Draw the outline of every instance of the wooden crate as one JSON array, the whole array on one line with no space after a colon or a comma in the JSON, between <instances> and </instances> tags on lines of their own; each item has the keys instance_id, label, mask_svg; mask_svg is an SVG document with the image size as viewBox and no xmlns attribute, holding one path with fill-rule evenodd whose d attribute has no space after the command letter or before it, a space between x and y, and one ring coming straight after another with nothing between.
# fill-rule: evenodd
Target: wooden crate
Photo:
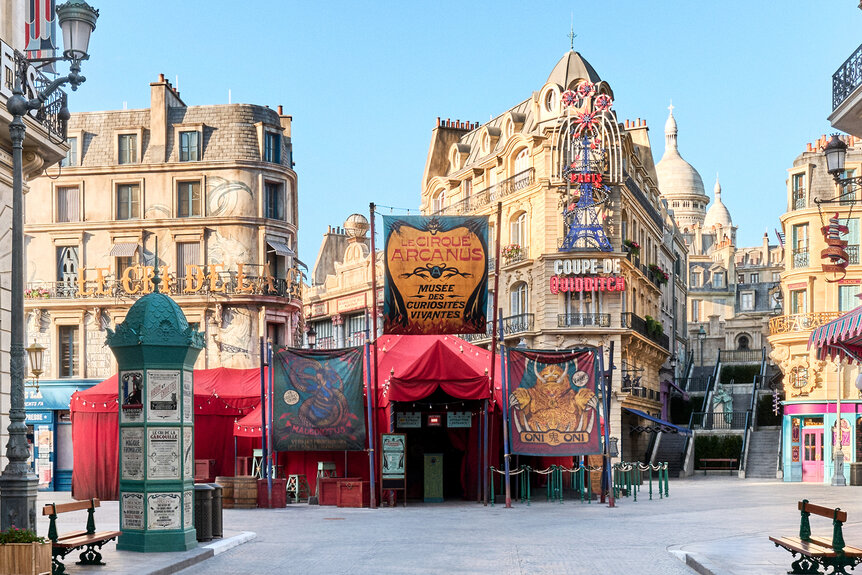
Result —
<instances>
[{"instance_id":1,"label":"wooden crate","mask_svg":"<svg viewBox=\"0 0 862 575\"><path fill-rule=\"evenodd\" d=\"M51 574L52 557L51 552L52 546L49 542L44 544L36 543L14 543L0 545L0 575L32 575Z\"/></svg>"},{"instance_id":2,"label":"wooden crate","mask_svg":"<svg viewBox=\"0 0 862 575\"><path fill-rule=\"evenodd\" d=\"M212 483L215 478L216 459L195 459L194 464L195 464L194 479L195 483Z\"/></svg>"},{"instance_id":3,"label":"wooden crate","mask_svg":"<svg viewBox=\"0 0 862 575\"><path fill-rule=\"evenodd\" d=\"M329 477L322 477L318 478L319 483L319 505L329 505L333 506L337 505L337 485L339 481L358 481L362 478L356 477L347 478Z\"/></svg>"},{"instance_id":4,"label":"wooden crate","mask_svg":"<svg viewBox=\"0 0 862 575\"><path fill-rule=\"evenodd\" d=\"M282 508L286 507L286 484L287 480L283 478L272 478L272 482L271 501L268 497L268 481L265 479L258 479L257 506L260 508Z\"/></svg>"},{"instance_id":5,"label":"wooden crate","mask_svg":"<svg viewBox=\"0 0 862 575\"><path fill-rule=\"evenodd\" d=\"M342 478L337 484L337 507L370 507L370 497L369 482Z\"/></svg>"}]
</instances>

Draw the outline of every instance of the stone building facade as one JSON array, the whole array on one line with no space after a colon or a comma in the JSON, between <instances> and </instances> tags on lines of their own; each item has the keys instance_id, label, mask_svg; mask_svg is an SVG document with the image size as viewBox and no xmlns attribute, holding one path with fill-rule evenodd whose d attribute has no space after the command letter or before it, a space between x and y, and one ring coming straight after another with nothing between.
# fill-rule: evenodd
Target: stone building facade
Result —
<instances>
[{"instance_id":1,"label":"stone building facade","mask_svg":"<svg viewBox=\"0 0 862 575\"><path fill-rule=\"evenodd\" d=\"M563 141L572 121L572 111L560 105L574 93L595 94L604 104L614 97L611 87L578 52L570 51L556 64L544 85L526 99L483 124L440 119L434 128L422 182L421 211L428 215L486 215L490 217L492 246L499 227L504 254L493 273L499 275L498 305L501 309L505 345L542 349L564 349L585 345L614 347L613 397L610 421L612 434L621 436L623 459L648 458L649 434L629 432L653 424L642 416L659 417L662 412L661 367L670 365L671 355L686 357L686 333L684 317L686 255L681 235L661 198L646 124L640 120L619 122L612 111L604 111L603 140L607 154L580 176L603 182L609 191L599 208L581 210L576 217L588 217L592 223L574 228L565 222L562 212L579 197L572 193L572 168L583 149L575 151ZM599 280L591 285L589 277L619 276L615 290L602 289ZM583 279L586 289L566 292L554 288L558 281L573 279L577 287ZM480 345L490 344L490 324L487 334L470 335L465 338ZM599 241L587 241L576 234L590 234ZM584 275L584 261L597 263ZM498 201L501 205L501 219L496 218Z\"/></svg>"},{"instance_id":2,"label":"stone building facade","mask_svg":"<svg viewBox=\"0 0 862 575\"><path fill-rule=\"evenodd\" d=\"M113 375L117 365L105 343L106 327L120 323L135 299L154 290L156 267L161 281L157 290L171 294L192 324L205 333L206 344L196 363L198 368L259 366L259 337L267 337L276 345L294 345L301 321L301 278L297 256L297 179L292 160L291 117L263 106L242 104L187 106L177 91L161 76L150 87L150 108L74 114L69 122L69 151L61 166L34 180L25 202L26 289L25 302L28 340L46 346L43 387L61 397ZM57 473L72 466L56 463ZM33 411L51 407L35 403Z\"/></svg>"}]
</instances>

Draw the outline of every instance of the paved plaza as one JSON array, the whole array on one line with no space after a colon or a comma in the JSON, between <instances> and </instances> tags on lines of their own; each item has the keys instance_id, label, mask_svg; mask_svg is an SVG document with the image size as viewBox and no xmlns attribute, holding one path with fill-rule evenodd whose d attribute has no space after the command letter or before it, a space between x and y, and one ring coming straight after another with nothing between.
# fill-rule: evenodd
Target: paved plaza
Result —
<instances>
[{"instance_id":1,"label":"paved plaza","mask_svg":"<svg viewBox=\"0 0 862 575\"><path fill-rule=\"evenodd\" d=\"M563 505L539 499L528 506L516 502L510 511L500 505L485 507L474 503L416 504L377 510L324 507L296 504L277 510L224 510L225 539L186 553L140 554L116 551L112 542L105 549L106 568L78 567L70 555L68 563L70 574L162 574L180 572L184 575L223 573L254 574L426 574L449 573L480 574L546 574L629 573L683 575L693 573L775 575L787 572L791 555L768 542L768 534L796 535L800 526L796 502L805 497L814 503L840 507L849 513L843 534L848 545L862 546L862 487L790 484L774 481L699 476L684 480L671 480L669 498L649 500L645 489L637 502L623 497L615 509L567 499ZM117 529L117 502L105 502L96 515L98 529ZM60 532L84 527L86 511L61 515ZM832 528L830 520L811 516L812 533L831 537ZM41 493L39 504L68 498L68 494ZM40 518L40 534L47 533L47 521Z\"/></svg>"}]
</instances>

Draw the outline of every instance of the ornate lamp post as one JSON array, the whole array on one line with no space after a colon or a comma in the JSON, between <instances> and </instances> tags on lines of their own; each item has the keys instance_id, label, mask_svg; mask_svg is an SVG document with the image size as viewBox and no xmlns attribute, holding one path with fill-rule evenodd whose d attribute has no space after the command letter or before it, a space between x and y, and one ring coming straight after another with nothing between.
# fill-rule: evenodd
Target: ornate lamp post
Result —
<instances>
[{"instance_id":1,"label":"ornate lamp post","mask_svg":"<svg viewBox=\"0 0 862 575\"><path fill-rule=\"evenodd\" d=\"M309 349L314 349L316 342L316 332L311 325L307 330L306 334L308 346Z\"/></svg>"},{"instance_id":2,"label":"ornate lamp post","mask_svg":"<svg viewBox=\"0 0 862 575\"><path fill-rule=\"evenodd\" d=\"M22 152L26 128L23 117L30 112L40 110L57 89L67 84L74 90L86 80L80 73L80 62L88 58L88 47L90 35L95 28L98 12L82 0L71 0L55 8L63 35L64 52L62 57L37 60L41 62L66 60L70 62L70 75L55 79L31 99L26 99L24 90L31 61L17 53L15 58L13 95L7 100L7 109L13 118L9 128L12 147L12 226L10 360L10 379L9 439L6 447L7 465L0 477L0 529L7 529L14 525L20 528L36 530L36 514L35 510L37 478L29 472L27 461L29 453L26 437L24 390L26 363L24 344L24 313L23 294L24 290L23 241L23 170ZM64 121L69 119L69 110L63 106L58 117Z\"/></svg>"}]
</instances>

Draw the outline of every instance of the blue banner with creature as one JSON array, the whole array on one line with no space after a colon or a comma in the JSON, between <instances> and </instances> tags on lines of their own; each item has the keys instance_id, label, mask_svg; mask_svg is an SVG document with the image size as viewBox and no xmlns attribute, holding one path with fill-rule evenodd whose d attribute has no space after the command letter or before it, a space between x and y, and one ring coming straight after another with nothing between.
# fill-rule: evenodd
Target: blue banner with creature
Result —
<instances>
[{"instance_id":1,"label":"blue banner with creature","mask_svg":"<svg viewBox=\"0 0 862 575\"><path fill-rule=\"evenodd\" d=\"M285 349L273 355L273 437L275 451L361 450L365 448L365 423L363 405L363 368L362 347L334 350L311 350Z\"/></svg>"}]
</instances>

